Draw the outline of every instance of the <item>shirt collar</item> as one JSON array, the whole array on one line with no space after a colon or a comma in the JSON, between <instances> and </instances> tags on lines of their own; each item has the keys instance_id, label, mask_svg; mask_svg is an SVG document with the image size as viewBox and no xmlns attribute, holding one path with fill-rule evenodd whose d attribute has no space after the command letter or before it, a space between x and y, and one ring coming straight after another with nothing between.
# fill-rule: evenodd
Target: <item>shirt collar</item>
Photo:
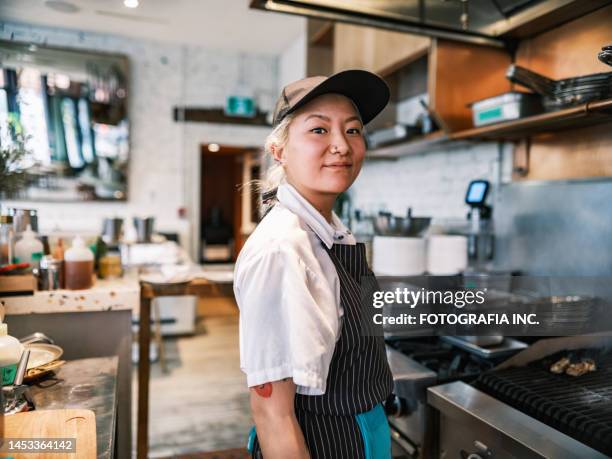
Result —
<instances>
[{"instance_id":1,"label":"shirt collar","mask_svg":"<svg viewBox=\"0 0 612 459\"><path fill-rule=\"evenodd\" d=\"M353 235L346 227L336 214L332 210L332 224L329 223L295 188L286 182L284 182L279 185L277 192L277 198L279 202L297 215L321 240L329 249L334 243L354 245L356 241Z\"/></svg>"}]
</instances>

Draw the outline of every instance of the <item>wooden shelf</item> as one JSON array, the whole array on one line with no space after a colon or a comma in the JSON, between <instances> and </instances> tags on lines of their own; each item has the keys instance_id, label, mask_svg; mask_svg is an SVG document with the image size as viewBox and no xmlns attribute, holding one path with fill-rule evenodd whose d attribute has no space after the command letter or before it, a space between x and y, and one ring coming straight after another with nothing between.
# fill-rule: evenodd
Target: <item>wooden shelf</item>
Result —
<instances>
[{"instance_id":1,"label":"wooden shelf","mask_svg":"<svg viewBox=\"0 0 612 459\"><path fill-rule=\"evenodd\" d=\"M177 122L196 122L224 124L245 125L264 126L268 127L271 126L267 119L267 113L257 111L254 117L242 117L226 115L223 108L178 107L174 107L173 112L173 119Z\"/></svg>"},{"instance_id":2,"label":"wooden shelf","mask_svg":"<svg viewBox=\"0 0 612 459\"><path fill-rule=\"evenodd\" d=\"M420 154L441 146L452 148L459 148L466 145L470 142L483 141L513 141L526 138L535 135L596 125L602 123L612 123L612 99L588 103L554 112L542 114L511 121L460 131L450 134L436 132L419 139L370 150L367 155L367 159L393 159L409 155Z\"/></svg>"},{"instance_id":3,"label":"wooden shelf","mask_svg":"<svg viewBox=\"0 0 612 459\"><path fill-rule=\"evenodd\" d=\"M520 119L457 132L451 135L451 140L514 140L521 139L538 134L595 125L601 123L612 122L612 99L590 102L585 104L553 112L541 114Z\"/></svg>"}]
</instances>

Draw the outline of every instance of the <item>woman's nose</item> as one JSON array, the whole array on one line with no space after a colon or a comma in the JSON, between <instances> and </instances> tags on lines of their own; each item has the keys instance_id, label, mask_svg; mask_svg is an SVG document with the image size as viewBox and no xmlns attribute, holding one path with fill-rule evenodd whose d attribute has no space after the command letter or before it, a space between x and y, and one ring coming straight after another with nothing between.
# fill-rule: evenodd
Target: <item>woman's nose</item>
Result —
<instances>
[{"instance_id":1,"label":"woman's nose","mask_svg":"<svg viewBox=\"0 0 612 459\"><path fill-rule=\"evenodd\" d=\"M341 134L337 134L331 138L330 149L332 153L346 154L350 151L350 146L346 138Z\"/></svg>"}]
</instances>

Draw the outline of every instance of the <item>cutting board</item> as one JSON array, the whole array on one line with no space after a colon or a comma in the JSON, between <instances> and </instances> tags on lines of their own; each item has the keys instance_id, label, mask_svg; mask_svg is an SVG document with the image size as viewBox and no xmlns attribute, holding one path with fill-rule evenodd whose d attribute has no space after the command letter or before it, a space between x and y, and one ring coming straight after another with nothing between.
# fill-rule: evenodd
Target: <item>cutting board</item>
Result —
<instances>
[{"instance_id":1,"label":"cutting board","mask_svg":"<svg viewBox=\"0 0 612 459\"><path fill-rule=\"evenodd\" d=\"M5 438L41 439L64 438L76 438L76 453L24 453L18 454L14 452L8 453L1 453L2 456L8 455L17 459L68 459L81 458L86 459L95 458L97 453L96 446L96 430L95 415L93 411L81 409L62 409L60 410L46 410L34 411L5 416Z\"/></svg>"}]
</instances>

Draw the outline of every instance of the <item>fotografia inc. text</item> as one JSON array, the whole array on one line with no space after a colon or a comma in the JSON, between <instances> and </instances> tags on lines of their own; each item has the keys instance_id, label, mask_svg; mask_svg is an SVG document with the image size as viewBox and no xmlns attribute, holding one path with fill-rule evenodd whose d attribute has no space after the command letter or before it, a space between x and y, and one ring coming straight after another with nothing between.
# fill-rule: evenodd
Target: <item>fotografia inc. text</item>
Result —
<instances>
[{"instance_id":1,"label":"fotografia inc. text","mask_svg":"<svg viewBox=\"0 0 612 459\"><path fill-rule=\"evenodd\" d=\"M465 326L490 325L538 325L540 324L535 313L528 314L486 313L449 313L445 314L441 313L426 313L412 314L404 313L393 316L385 316L381 313L372 315L373 323L377 325L416 325L420 326L424 325L433 326L458 325Z\"/></svg>"}]
</instances>

